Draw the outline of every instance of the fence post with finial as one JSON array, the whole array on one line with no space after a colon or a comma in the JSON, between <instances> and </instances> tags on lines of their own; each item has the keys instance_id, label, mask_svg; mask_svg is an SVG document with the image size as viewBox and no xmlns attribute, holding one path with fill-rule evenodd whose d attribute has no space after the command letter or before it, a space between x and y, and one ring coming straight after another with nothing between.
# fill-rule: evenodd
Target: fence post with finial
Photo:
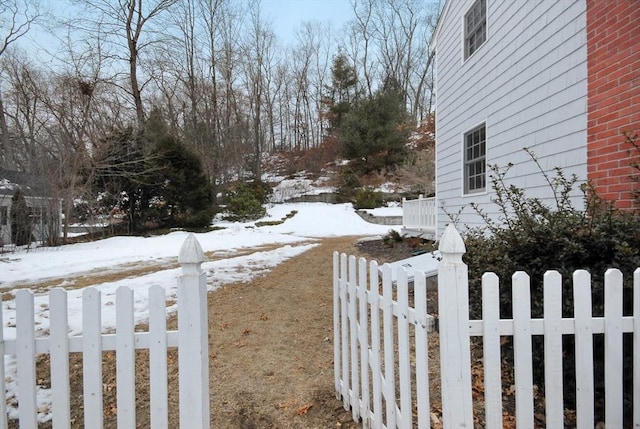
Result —
<instances>
[{"instance_id":1,"label":"fence post with finial","mask_svg":"<svg viewBox=\"0 0 640 429\"><path fill-rule=\"evenodd\" d=\"M204 260L204 254L200 245L194 235L190 233L183 244L178 257L178 261L182 268L182 272L178 278L178 322L179 338L178 343L179 379L180 427L187 428L210 428L209 397L208 331L207 310L206 275L200 267Z\"/></svg>"},{"instance_id":2,"label":"fence post with finial","mask_svg":"<svg viewBox=\"0 0 640 429\"><path fill-rule=\"evenodd\" d=\"M460 234L453 225L449 224L444 231L439 243L439 250L442 256L438 270L438 304L442 392L443 423L445 428L473 428L473 414L471 390L468 287L468 267L461 259L466 250L464 242Z\"/></svg>"}]
</instances>

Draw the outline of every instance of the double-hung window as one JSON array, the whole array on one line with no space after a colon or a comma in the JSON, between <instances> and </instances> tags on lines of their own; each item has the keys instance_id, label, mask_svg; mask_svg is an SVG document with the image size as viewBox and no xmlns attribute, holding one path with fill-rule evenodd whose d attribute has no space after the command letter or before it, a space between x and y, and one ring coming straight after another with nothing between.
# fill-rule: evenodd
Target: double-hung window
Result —
<instances>
[{"instance_id":1,"label":"double-hung window","mask_svg":"<svg viewBox=\"0 0 640 429\"><path fill-rule=\"evenodd\" d=\"M486 130L485 123L464 134L464 193L467 194L481 192L486 190Z\"/></svg>"},{"instance_id":2,"label":"double-hung window","mask_svg":"<svg viewBox=\"0 0 640 429\"><path fill-rule=\"evenodd\" d=\"M464 58L465 60L475 52L486 40L486 0L476 0L465 16L464 21Z\"/></svg>"}]
</instances>

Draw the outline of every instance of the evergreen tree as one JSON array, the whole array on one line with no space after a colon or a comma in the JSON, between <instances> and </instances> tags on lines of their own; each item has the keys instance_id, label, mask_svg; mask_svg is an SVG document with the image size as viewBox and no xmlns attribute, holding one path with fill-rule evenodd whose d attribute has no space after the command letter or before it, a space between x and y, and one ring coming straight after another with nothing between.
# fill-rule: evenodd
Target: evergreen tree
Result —
<instances>
[{"instance_id":1,"label":"evergreen tree","mask_svg":"<svg viewBox=\"0 0 640 429\"><path fill-rule=\"evenodd\" d=\"M24 196L20 188L17 188L12 198L12 203L10 211L11 237L12 242L17 246L22 246L30 244L31 240L32 226L30 214L30 210L26 203Z\"/></svg>"},{"instance_id":2,"label":"evergreen tree","mask_svg":"<svg viewBox=\"0 0 640 429\"><path fill-rule=\"evenodd\" d=\"M209 225L213 216L213 191L209 181L204 173L200 159L180 141L169 135L164 135L157 143L151 158L154 169L152 185L147 189L149 204L147 204L147 214L155 214L156 220L165 226L190 226L201 227Z\"/></svg>"},{"instance_id":3,"label":"evergreen tree","mask_svg":"<svg viewBox=\"0 0 640 429\"><path fill-rule=\"evenodd\" d=\"M353 161L351 166L364 173L394 165L402 161L406 152L406 144L411 129L410 124L410 118L406 108L402 91L394 80L388 80L384 86L371 97L360 99L343 118L341 129L341 144L343 156Z\"/></svg>"},{"instance_id":4,"label":"evergreen tree","mask_svg":"<svg viewBox=\"0 0 640 429\"><path fill-rule=\"evenodd\" d=\"M334 58L331 70L332 80L332 86L328 88L328 94L325 99L325 104L328 110L327 115L330 127L330 132L334 134L339 133L344 116L348 113L352 105L358 97L357 88L358 79L355 68L348 63L348 59L344 53L340 53Z\"/></svg>"},{"instance_id":5,"label":"evergreen tree","mask_svg":"<svg viewBox=\"0 0 640 429\"><path fill-rule=\"evenodd\" d=\"M140 223L141 217L139 211L144 209L145 187L149 185L149 177L152 167L147 156L146 141L130 128L106 138L101 146L102 150L94 156L93 179L95 188L100 194L100 201L108 213L117 208L127 215L129 232L139 231L141 227Z\"/></svg>"}]
</instances>

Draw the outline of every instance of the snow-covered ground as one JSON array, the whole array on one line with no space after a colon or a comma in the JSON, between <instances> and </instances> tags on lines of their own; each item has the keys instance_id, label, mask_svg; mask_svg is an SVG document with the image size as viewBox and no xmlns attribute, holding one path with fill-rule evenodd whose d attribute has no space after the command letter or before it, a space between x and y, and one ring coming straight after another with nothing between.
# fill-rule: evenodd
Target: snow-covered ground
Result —
<instances>
[{"instance_id":1,"label":"snow-covered ground","mask_svg":"<svg viewBox=\"0 0 640 429\"><path fill-rule=\"evenodd\" d=\"M147 290L152 285L158 284L165 287L167 298L176 299L176 278L180 268L174 268L180 248L187 236L187 232L177 231L166 235L153 237L115 237L98 241L0 255L0 292L10 292L14 287L47 279L58 279L56 286L69 289L68 296L70 335L80 335L82 330L80 298L83 289L75 287L73 278L88 271L99 272L121 271L124 266L149 265L164 265L168 267L150 274L94 285L101 293L104 304L114 302L116 288L127 284L134 292L135 319L142 322L148 317ZM297 212L281 224L273 226L256 226L256 222L242 223L216 223L224 229L194 235L204 250L223 258L205 262L202 267L206 273L209 290L214 290L225 284L241 281L249 281L256 276L267 272L278 264L311 248L319 238L352 235L374 236L387 234L390 229L399 230L401 226L375 225L361 219L350 204L297 203L272 205L268 210L267 221L281 220L292 213ZM7 359L5 367L8 390L6 395L10 416L17 417L16 401L15 359ZM41 332L48 329L48 298L45 290L35 290L36 321ZM15 302L8 298L2 304L5 339L15 338ZM50 420L50 395L46 389L39 389L39 421ZM115 327L115 305L103 305L103 330ZM371 210L375 215L390 216L401 216L401 207ZM242 250L265 245L275 245L274 250L260 251L242 256L234 255ZM175 306L168 307L168 312L175 311Z\"/></svg>"}]
</instances>

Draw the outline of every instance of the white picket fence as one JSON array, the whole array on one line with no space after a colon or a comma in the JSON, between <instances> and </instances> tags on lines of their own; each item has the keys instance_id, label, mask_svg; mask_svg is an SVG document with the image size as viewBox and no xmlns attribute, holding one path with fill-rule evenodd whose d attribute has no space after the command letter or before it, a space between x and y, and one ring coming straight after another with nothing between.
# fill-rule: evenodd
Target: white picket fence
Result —
<instances>
[{"instance_id":1,"label":"white picket fence","mask_svg":"<svg viewBox=\"0 0 640 429\"><path fill-rule=\"evenodd\" d=\"M605 419L607 428L623 428L623 333L633 333L633 428L640 428L640 268L634 273L633 316L622 316L622 273L612 268L605 273L605 317L592 317L590 274L584 270L576 271L573 276L574 318L562 318L561 276L556 272L548 271L544 279L544 319L531 318L529 277L521 271L513 276L513 319L499 319L498 277L490 273L484 275L482 281L483 320L469 320L467 267L461 260L466 248L454 226L448 226L441 239L438 281L438 312L442 422L444 428L474 427L470 348L470 336L483 336L483 376L486 428L503 428L503 409L500 336L513 336L515 388L515 422L518 429L535 427L532 351L532 335L543 335L545 359L545 421L548 428L564 428L563 392L562 335L575 335L577 428L594 429L593 334L605 334ZM354 421L362 421L363 428L431 428L430 408L427 343L429 322L426 306L426 280L424 275L415 275L412 295L404 269L398 269L397 289L394 289L389 265L383 264L381 280L376 263L334 253L334 341L335 389L345 408L352 411ZM411 297L415 306L408 305Z\"/></svg>"},{"instance_id":2,"label":"white picket fence","mask_svg":"<svg viewBox=\"0 0 640 429\"><path fill-rule=\"evenodd\" d=\"M167 347L178 347L179 373L179 423L182 428L209 428L209 382L206 278L200 266L204 260L203 251L193 235L189 234L180 251L178 260L182 267L182 272L178 279L178 331L166 331L166 300L164 288L156 285L149 288L149 332L135 332L133 292L127 287L120 287L116 293L116 333L102 333L100 292L92 286L83 291L82 336L69 336L66 292L60 288L52 290L49 295L49 311L50 325L49 336L36 337L34 322L34 296L31 290L18 290L15 294L16 318L16 339L2 339L3 331L0 327L0 390L5 392L5 356L12 355L17 357L17 367L19 428L24 429L37 429L36 370L36 358L38 354L50 354L52 423L54 428L71 428L70 404L69 353L82 352L84 416L85 427L103 428L103 351L116 351L117 425L122 428L136 428L135 373L135 349L149 349L150 418L152 428L169 428L168 415ZM5 400L0 402L0 429L8 428L7 413ZM0 326L2 326L2 314L0 310Z\"/></svg>"}]
</instances>

